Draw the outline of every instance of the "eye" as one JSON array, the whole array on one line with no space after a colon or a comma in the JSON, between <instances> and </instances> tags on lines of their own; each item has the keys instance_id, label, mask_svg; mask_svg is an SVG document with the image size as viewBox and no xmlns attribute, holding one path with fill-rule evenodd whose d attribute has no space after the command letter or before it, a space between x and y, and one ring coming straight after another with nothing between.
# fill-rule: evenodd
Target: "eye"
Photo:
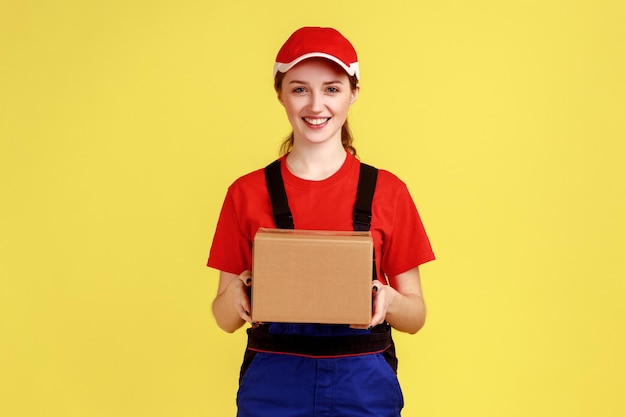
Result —
<instances>
[{"instance_id":1,"label":"eye","mask_svg":"<svg viewBox=\"0 0 626 417\"><path fill-rule=\"evenodd\" d=\"M306 91L304 87L297 87L293 89L293 92L296 93L304 93Z\"/></svg>"},{"instance_id":2,"label":"eye","mask_svg":"<svg viewBox=\"0 0 626 417\"><path fill-rule=\"evenodd\" d=\"M327 92L334 93L336 93L340 91L339 88L333 86L329 86L328 88L327 86Z\"/></svg>"}]
</instances>

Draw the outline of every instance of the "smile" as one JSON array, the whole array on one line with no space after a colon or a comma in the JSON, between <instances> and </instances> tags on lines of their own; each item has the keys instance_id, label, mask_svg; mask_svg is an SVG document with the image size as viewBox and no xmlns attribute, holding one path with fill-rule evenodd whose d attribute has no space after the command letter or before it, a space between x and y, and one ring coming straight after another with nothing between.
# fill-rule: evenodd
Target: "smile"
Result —
<instances>
[{"instance_id":1,"label":"smile","mask_svg":"<svg viewBox=\"0 0 626 417\"><path fill-rule=\"evenodd\" d=\"M305 117L301 119L306 122L306 123L311 125L318 126L323 124L327 122L331 119L330 117L324 118L307 118Z\"/></svg>"}]
</instances>

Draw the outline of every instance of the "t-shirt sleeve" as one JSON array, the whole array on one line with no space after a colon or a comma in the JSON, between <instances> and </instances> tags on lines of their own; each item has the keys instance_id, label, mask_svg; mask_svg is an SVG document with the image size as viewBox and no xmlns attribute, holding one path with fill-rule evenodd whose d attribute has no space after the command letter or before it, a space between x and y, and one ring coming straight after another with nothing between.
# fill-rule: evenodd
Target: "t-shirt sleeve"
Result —
<instances>
[{"instance_id":1,"label":"t-shirt sleeve","mask_svg":"<svg viewBox=\"0 0 626 417\"><path fill-rule=\"evenodd\" d=\"M383 260L382 269L387 277L392 277L435 259L434 253L417 208L405 184L401 183L396 190L394 215L392 220L391 233L385 236L385 241L383 247Z\"/></svg>"},{"instance_id":2,"label":"t-shirt sleeve","mask_svg":"<svg viewBox=\"0 0 626 417\"><path fill-rule=\"evenodd\" d=\"M232 187L230 187L225 198L220 214L209 255L207 265L218 270L235 274L239 274L246 270L251 269L251 261L252 239L245 234L241 227L240 215L238 212L238 206L235 201L235 194Z\"/></svg>"}]
</instances>

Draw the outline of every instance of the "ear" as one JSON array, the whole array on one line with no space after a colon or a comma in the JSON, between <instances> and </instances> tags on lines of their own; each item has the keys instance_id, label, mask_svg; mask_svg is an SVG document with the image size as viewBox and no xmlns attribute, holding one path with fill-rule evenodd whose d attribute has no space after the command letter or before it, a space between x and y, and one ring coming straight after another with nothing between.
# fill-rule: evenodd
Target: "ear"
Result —
<instances>
[{"instance_id":1,"label":"ear","mask_svg":"<svg viewBox=\"0 0 626 417\"><path fill-rule=\"evenodd\" d=\"M356 85L358 86L353 90L352 89L351 96L350 105L352 105L357 99L359 95L360 90L360 86Z\"/></svg>"}]
</instances>

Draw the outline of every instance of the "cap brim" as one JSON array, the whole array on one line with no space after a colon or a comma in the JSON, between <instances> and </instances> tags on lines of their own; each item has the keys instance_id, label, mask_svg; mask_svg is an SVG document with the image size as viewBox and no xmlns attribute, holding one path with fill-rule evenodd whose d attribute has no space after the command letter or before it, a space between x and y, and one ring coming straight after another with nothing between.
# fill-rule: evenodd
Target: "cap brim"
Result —
<instances>
[{"instance_id":1,"label":"cap brim","mask_svg":"<svg viewBox=\"0 0 626 417\"><path fill-rule=\"evenodd\" d=\"M273 77L275 77L278 72L285 73L296 65L304 60L312 58L324 58L332 61L338 64L345 70L348 75L352 76L356 76L357 79L359 79L359 71L358 62L351 63L349 66L339 59L329 54L315 52L317 53L310 53L303 55L288 63L284 63L276 62L273 69Z\"/></svg>"}]
</instances>

